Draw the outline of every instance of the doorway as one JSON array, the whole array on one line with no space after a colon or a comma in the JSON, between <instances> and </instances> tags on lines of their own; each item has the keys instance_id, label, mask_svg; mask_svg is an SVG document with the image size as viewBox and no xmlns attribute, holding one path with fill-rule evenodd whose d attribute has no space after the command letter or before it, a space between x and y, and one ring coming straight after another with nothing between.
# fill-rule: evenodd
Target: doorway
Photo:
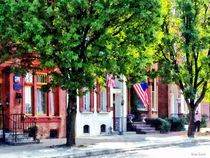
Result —
<instances>
[{"instance_id":1,"label":"doorway","mask_svg":"<svg viewBox=\"0 0 210 158\"><path fill-rule=\"evenodd\" d=\"M0 130L4 129L3 128L3 109L2 96L2 72L0 69Z\"/></svg>"}]
</instances>

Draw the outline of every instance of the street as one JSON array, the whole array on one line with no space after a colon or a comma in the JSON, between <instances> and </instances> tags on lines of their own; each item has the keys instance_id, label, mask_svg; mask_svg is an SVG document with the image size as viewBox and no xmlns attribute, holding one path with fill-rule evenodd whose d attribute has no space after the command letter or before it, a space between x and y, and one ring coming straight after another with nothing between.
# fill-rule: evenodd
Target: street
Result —
<instances>
[{"instance_id":1,"label":"street","mask_svg":"<svg viewBox=\"0 0 210 158\"><path fill-rule=\"evenodd\" d=\"M43 140L38 144L29 144L17 146L5 145L0 145L0 158L65 158L82 158L80 157L100 158L161 158L206 158L210 157L210 135L203 133L197 133L195 138L188 138L186 135L186 131L182 131L180 132L173 132L166 134L155 134L139 135L134 132L126 132L122 135L116 135L118 134L104 136L82 137L78 137L76 141L77 145L70 148L64 145L66 141L65 139L47 139Z\"/></svg>"},{"instance_id":2,"label":"street","mask_svg":"<svg viewBox=\"0 0 210 158\"><path fill-rule=\"evenodd\" d=\"M97 157L104 158L147 158L209 158L210 156L210 142L205 142L201 143L191 142L193 143L188 143L177 145L172 145L168 147L154 148L140 148L133 151L124 152L115 154L111 154L102 156L94 156L90 158L99 158Z\"/></svg>"}]
</instances>

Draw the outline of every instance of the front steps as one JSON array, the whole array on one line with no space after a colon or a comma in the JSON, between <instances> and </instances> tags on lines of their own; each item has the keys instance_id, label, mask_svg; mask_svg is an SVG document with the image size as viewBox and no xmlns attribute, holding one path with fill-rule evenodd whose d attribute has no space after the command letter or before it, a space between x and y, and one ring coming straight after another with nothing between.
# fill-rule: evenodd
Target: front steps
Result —
<instances>
[{"instance_id":1,"label":"front steps","mask_svg":"<svg viewBox=\"0 0 210 158\"><path fill-rule=\"evenodd\" d=\"M39 143L39 140L34 140L33 137L29 137L29 134L27 133L17 133L15 138L15 136L12 132L6 132L5 135L5 141L4 143L11 145L19 145L26 144ZM3 130L0 130L0 141L2 140L3 142Z\"/></svg>"},{"instance_id":2,"label":"front steps","mask_svg":"<svg viewBox=\"0 0 210 158\"><path fill-rule=\"evenodd\" d=\"M133 122L132 125L136 132L136 134L152 134L159 133L161 132L154 129L156 128L149 126L151 125L144 123L146 122Z\"/></svg>"}]
</instances>

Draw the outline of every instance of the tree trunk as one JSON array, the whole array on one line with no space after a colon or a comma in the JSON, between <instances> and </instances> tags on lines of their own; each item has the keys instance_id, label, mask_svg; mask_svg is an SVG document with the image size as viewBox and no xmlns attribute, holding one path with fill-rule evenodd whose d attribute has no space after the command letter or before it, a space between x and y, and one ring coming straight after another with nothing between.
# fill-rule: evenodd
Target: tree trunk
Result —
<instances>
[{"instance_id":1,"label":"tree trunk","mask_svg":"<svg viewBox=\"0 0 210 158\"><path fill-rule=\"evenodd\" d=\"M195 108L189 108L190 112L189 110L189 118L190 116L189 120L188 133L188 137L194 138L194 122Z\"/></svg>"},{"instance_id":2,"label":"tree trunk","mask_svg":"<svg viewBox=\"0 0 210 158\"><path fill-rule=\"evenodd\" d=\"M75 145L75 129L76 113L77 108L76 101L76 97L71 97L69 94L68 97L68 106L67 110L66 123L66 137L67 139L66 146L72 147L71 146ZM76 95L76 92L75 93Z\"/></svg>"}]
</instances>

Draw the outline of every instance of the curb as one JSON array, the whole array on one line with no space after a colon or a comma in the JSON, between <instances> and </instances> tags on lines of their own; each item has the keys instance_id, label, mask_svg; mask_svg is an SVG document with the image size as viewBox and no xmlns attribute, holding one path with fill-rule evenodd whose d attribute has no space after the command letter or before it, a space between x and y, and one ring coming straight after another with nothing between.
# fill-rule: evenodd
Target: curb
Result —
<instances>
[{"instance_id":1,"label":"curb","mask_svg":"<svg viewBox=\"0 0 210 158\"><path fill-rule=\"evenodd\" d=\"M113 149L97 150L87 151L79 153L74 153L68 154L61 156L56 156L56 158L81 158L95 156L106 155L120 153L131 151L144 150L154 149L167 147L181 145L189 143L194 143L205 142L209 142L209 140L199 139L201 140L190 139L190 140L183 142L178 142L159 144L154 145L150 145L135 147L128 149Z\"/></svg>"}]
</instances>

